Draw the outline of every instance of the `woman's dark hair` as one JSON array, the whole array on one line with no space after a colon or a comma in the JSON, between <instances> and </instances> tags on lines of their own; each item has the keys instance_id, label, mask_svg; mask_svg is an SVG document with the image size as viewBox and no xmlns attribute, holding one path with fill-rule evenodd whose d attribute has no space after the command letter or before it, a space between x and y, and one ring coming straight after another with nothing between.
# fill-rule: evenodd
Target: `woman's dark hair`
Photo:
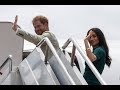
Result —
<instances>
[{"instance_id":1,"label":"woman's dark hair","mask_svg":"<svg viewBox=\"0 0 120 90\"><path fill-rule=\"evenodd\" d=\"M111 60L112 60L109 55L109 49L107 44L106 41L105 37L102 31L98 28L92 28L87 32L87 36L91 30L92 31L95 32L99 40L99 46L105 47L104 48L106 52L106 62L105 62L109 68L111 64Z\"/></svg>"}]
</instances>

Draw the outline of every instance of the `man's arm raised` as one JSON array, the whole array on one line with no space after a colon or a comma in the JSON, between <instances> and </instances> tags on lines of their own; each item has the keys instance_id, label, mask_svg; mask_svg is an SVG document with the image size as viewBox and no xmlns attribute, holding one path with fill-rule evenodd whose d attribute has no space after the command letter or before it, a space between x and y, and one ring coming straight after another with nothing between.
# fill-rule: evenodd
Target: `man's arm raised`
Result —
<instances>
[{"instance_id":1,"label":"man's arm raised","mask_svg":"<svg viewBox=\"0 0 120 90\"><path fill-rule=\"evenodd\" d=\"M18 16L16 14L15 20L13 24L12 28L15 32L17 30L17 26Z\"/></svg>"}]
</instances>

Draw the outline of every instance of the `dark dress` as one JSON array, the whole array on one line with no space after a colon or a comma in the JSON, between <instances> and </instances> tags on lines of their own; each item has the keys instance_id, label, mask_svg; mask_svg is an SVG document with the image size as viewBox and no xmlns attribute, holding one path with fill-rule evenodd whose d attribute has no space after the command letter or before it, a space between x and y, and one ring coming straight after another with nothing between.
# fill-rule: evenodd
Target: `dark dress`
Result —
<instances>
[{"instance_id":1,"label":"dark dress","mask_svg":"<svg viewBox=\"0 0 120 90\"><path fill-rule=\"evenodd\" d=\"M93 64L101 75L103 71L105 65L106 57L105 49L102 47L96 47L98 48L93 48L93 52L97 59L93 62L92 61ZM86 68L85 66L85 71L83 76L88 84L89 85L102 85L100 83L95 76L89 67L86 63L85 61Z\"/></svg>"}]
</instances>

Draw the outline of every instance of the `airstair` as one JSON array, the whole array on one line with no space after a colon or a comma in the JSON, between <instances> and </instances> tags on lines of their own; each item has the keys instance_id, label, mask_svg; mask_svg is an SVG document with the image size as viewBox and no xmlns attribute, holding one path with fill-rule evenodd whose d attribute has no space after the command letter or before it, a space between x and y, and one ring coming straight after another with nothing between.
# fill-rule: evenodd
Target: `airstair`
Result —
<instances>
[{"instance_id":1,"label":"airstair","mask_svg":"<svg viewBox=\"0 0 120 90\"><path fill-rule=\"evenodd\" d=\"M0 67L0 85L88 85L83 76L84 70L84 65L82 64L82 60L85 60L88 65L99 81L102 85L107 85L101 77L97 70L86 56L81 48L74 38L69 38L61 48L55 49L50 41L46 36L43 40L38 43L34 49L27 57L22 60L21 61L18 65L14 65L13 62L13 61L17 61L17 58L14 58L14 57L11 52L5 60L3 60L4 62ZM52 55L49 60L46 59L49 53L48 53L44 55L43 50L42 52L41 46L45 43L46 43L48 48L51 50ZM69 54L66 50L67 46L71 43L73 44L71 55L69 55ZM78 65L78 67L74 61L75 60L75 56L77 57Z\"/></svg>"},{"instance_id":2,"label":"airstair","mask_svg":"<svg viewBox=\"0 0 120 90\"><path fill-rule=\"evenodd\" d=\"M6 65L10 67L3 71L7 71L5 73L1 72L1 78L3 75L3 78L1 80L1 85L11 84L16 85L16 84L25 85L87 85L87 83L83 77L82 70L79 71L76 65L75 65L73 57L76 55L74 54L76 49L77 47L77 49L80 53L83 58L86 59L87 63L88 64L95 75L101 83L102 85L106 85L106 84L103 80L94 66L89 61L87 57L85 57L84 53L80 49L77 43L72 39L71 38L69 39L68 40L62 48L65 49L70 42L70 41L74 43L72 53L72 57L68 55L70 54L65 55L62 50L62 49L55 50L50 41L47 37L40 42L38 46L36 46L34 50L17 66L15 70L12 70L11 67L12 63L12 58L10 55L2 65L0 69L2 72L3 67ZM46 42L50 49L51 49L51 53L53 53L53 56L47 61L45 61L45 56L42 51L40 47L43 42ZM79 66L81 66L80 63ZM70 58L67 58L68 57Z\"/></svg>"}]
</instances>

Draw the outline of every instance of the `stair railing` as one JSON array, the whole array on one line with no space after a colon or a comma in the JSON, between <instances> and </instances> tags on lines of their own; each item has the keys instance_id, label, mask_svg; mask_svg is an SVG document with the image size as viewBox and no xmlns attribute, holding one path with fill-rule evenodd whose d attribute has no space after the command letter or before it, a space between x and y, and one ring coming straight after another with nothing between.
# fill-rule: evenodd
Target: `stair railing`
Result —
<instances>
[{"instance_id":1,"label":"stair railing","mask_svg":"<svg viewBox=\"0 0 120 90\"><path fill-rule=\"evenodd\" d=\"M4 66L9 62L9 72L0 83L1 84L8 76L11 72L12 70L12 55L9 55L2 65L0 67L0 75L3 75L3 72L1 71Z\"/></svg>"},{"instance_id":2,"label":"stair railing","mask_svg":"<svg viewBox=\"0 0 120 90\"><path fill-rule=\"evenodd\" d=\"M57 53L50 40L46 37L42 39L43 40L39 42L36 46L36 47L41 46L45 41L46 43L49 47L51 50L53 54L56 58L60 64L63 68L65 73L69 79L72 85L75 85L75 82L74 81L68 73L67 70L61 60ZM45 62L47 62L46 60Z\"/></svg>"},{"instance_id":3,"label":"stair railing","mask_svg":"<svg viewBox=\"0 0 120 90\"><path fill-rule=\"evenodd\" d=\"M99 72L98 71L89 59L82 50L78 43L76 42L74 38L69 38L64 44L62 47L63 51L72 41L73 45L72 53L71 60L71 64L73 67L74 63L73 65L74 61L75 53L76 48L80 54L86 62L89 67L94 74L98 80L102 85L106 85L105 81L103 80Z\"/></svg>"}]
</instances>

